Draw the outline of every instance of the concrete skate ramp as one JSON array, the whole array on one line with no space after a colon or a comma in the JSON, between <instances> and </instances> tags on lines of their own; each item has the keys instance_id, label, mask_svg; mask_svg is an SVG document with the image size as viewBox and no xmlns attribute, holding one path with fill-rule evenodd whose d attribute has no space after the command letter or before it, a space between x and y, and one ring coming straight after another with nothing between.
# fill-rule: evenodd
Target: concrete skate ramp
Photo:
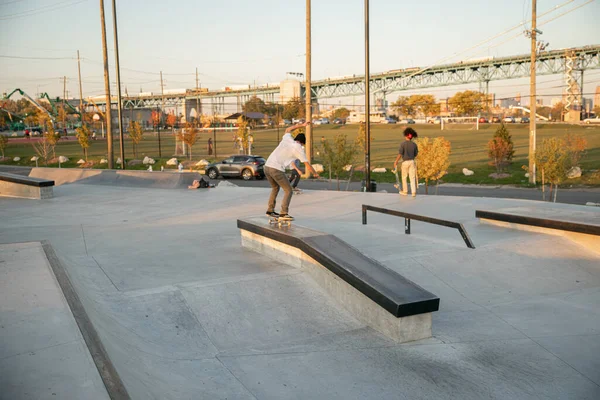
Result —
<instances>
[{"instance_id":1,"label":"concrete skate ramp","mask_svg":"<svg viewBox=\"0 0 600 400\"><path fill-rule=\"evenodd\" d=\"M195 172L158 172L119 170L106 170L59 168L33 168L28 176L33 177L54 180L57 186L70 183L117 186L131 187L173 189L182 188L187 188L194 180L199 179L203 175Z\"/></svg>"}]
</instances>

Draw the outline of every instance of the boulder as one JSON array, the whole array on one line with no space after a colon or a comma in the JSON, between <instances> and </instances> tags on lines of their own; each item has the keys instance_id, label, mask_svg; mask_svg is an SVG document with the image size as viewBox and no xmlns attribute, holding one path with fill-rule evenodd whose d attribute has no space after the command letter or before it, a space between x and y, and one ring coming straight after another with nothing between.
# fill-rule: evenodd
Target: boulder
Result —
<instances>
[{"instance_id":1,"label":"boulder","mask_svg":"<svg viewBox=\"0 0 600 400\"><path fill-rule=\"evenodd\" d=\"M144 165L153 165L155 164L155 160L147 156L145 156L142 162L143 162Z\"/></svg>"},{"instance_id":2,"label":"boulder","mask_svg":"<svg viewBox=\"0 0 600 400\"><path fill-rule=\"evenodd\" d=\"M238 187L238 186L228 181L222 181L216 186L219 187Z\"/></svg>"},{"instance_id":3,"label":"boulder","mask_svg":"<svg viewBox=\"0 0 600 400\"><path fill-rule=\"evenodd\" d=\"M86 162L85 160L81 159L77 161L77 164L85 164Z\"/></svg>"},{"instance_id":4,"label":"boulder","mask_svg":"<svg viewBox=\"0 0 600 400\"><path fill-rule=\"evenodd\" d=\"M61 163L65 163L69 161L69 160L70 159L65 156L59 156L58 158L58 162Z\"/></svg>"},{"instance_id":5,"label":"boulder","mask_svg":"<svg viewBox=\"0 0 600 400\"><path fill-rule=\"evenodd\" d=\"M525 176L527 178L529 178L530 174L529 176L529 173L525 173L524 177Z\"/></svg>"},{"instance_id":6,"label":"boulder","mask_svg":"<svg viewBox=\"0 0 600 400\"><path fill-rule=\"evenodd\" d=\"M462 168L464 169L462 171L465 176L470 176L474 175L474 171L470 170L466 168Z\"/></svg>"},{"instance_id":7,"label":"boulder","mask_svg":"<svg viewBox=\"0 0 600 400\"><path fill-rule=\"evenodd\" d=\"M318 173L322 173L324 170L323 165L319 164L314 164L312 165L316 172Z\"/></svg>"},{"instance_id":8,"label":"boulder","mask_svg":"<svg viewBox=\"0 0 600 400\"><path fill-rule=\"evenodd\" d=\"M383 173L387 172L386 168L376 168L372 170L372 172L377 173Z\"/></svg>"},{"instance_id":9,"label":"boulder","mask_svg":"<svg viewBox=\"0 0 600 400\"><path fill-rule=\"evenodd\" d=\"M13 160L15 162L17 162L21 160L21 158L17 156L18 157L14 157Z\"/></svg>"},{"instance_id":10,"label":"boulder","mask_svg":"<svg viewBox=\"0 0 600 400\"><path fill-rule=\"evenodd\" d=\"M39 157L38 156L34 156L29 160L33 162L40 160L39 159Z\"/></svg>"},{"instance_id":11,"label":"boulder","mask_svg":"<svg viewBox=\"0 0 600 400\"><path fill-rule=\"evenodd\" d=\"M195 166L202 167L207 165L210 163L207 160L203 159L199 161L195 164Z\"/></svg>"},{"instance_id":12,"label":"boulder","mask_svg":"<svg viewBox=\"0 0 600 400\"><path fill-rule=\"evenodd\" d=\"M103 158L100 160L100 164L107 164L108 162L108 160Z\"/></svg>"},{"instance_id":13,"label":"boulder","mask_svg":"<svg viewBox=\"0 0 600 400\"><path fill-rule=\"evenodd\" d=\"M12 135L11 133L11 137L16 137L19 135L17 133L13 133Z\"/></svg>"},{"instance_id":14,"label":"boulder","mask_svg":"<svg viewBox=\"0 0 600 400\"><path fill-rule=\"evenodd\" d=\"M346 165L343 169L345 169L343 170L348 172L352 169L352 165L348 164L350 165Z\"/></svg>"},{"instance_id":15,"label":"boulder","mask_svg":"<svg viewBox=\"0 0 600 400\"><path fill-rule=\"evenodd\" d=\"M122 164L122 161L120 157L116 160L116 164L120 164L118 165Z\"/></svg>"},{"instance_id":16,"label":"boulder","mask_svg":"<svg viewBox=\"0 0 600 400\"><path fill-rule=\"evenodd\" d=\"M581 177L582 173L581 168L576 166L577 167L572 167L567 173L567 178L572 179Z\"/></svg>"},{"instance_id":17,"label":"boulder","mask_svg":"<svg viewBox=\"0 0 600 400\"><path fill-rule=\"evenodd\" d=\"M172 166L176 166L178 165L178 161L177 158L173 158L169 159L166 163L166 165Z\"/></svg>"}]
</instances>

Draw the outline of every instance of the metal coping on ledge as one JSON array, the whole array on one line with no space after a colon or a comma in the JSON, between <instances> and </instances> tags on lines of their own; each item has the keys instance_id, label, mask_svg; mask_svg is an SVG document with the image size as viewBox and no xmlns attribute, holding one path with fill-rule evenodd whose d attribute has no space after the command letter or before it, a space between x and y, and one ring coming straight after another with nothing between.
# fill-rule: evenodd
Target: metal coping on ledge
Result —
<instances>
[{"instance_id":1,"label":"metal coping on ledge","mask_svg":"<svg viewBox=\"0 0 600 400\"><path fill-rule=\"evenodd\" d=\"M476 218L480 218L505 222L526 225L559 230L586 234L600 236L600 226L582 223L548 219L531 217L527 216L495 212L480 210L476 210Z\"/></svg>"}]
</instances>

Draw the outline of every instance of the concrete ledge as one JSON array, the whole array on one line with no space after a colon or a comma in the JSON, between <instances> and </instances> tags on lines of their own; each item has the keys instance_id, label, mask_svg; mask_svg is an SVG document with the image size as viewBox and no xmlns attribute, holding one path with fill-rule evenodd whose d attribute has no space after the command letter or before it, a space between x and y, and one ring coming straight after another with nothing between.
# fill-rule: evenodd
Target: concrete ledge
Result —
<instances>
[{"instance_id":1,"label":"concrete ledge","mask_svg":"<svg viewBox=\"0 0 600 400\"><path fill-rule=\"evenodd\" d=\"M402 343L431 337L432 333L431 328L432 323L431 312L426 312L400 317L394 315L350 284L302 250L292 245L284 243L279 240L255 233L245 229L241 229L241 236L242 246L246 248L305 271L313 278L315 282L337 301L357 319L395 341ZM439 299L437 299L436 306L433 312L439 308ZM331 236L322 234L323 237Z\"/></svg>"},{"instance_id":2,"label":"concrete ledge","mask_svg":"<svg viewBox=\"0 0 600 400\"><path fill-rule=\"evenodd\" d=\"M2 180L0 178L0 196L21 198L34 199L48 199L53 198L53 186L41 186L31 185Z\"/></svg>"}]
</instances>

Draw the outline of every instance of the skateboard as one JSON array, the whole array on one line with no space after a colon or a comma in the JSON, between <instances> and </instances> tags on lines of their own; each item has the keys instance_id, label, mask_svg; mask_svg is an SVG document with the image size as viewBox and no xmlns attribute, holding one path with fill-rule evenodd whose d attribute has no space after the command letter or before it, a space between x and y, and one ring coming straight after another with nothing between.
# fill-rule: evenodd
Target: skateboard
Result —
<instances>
[{"instance_id":1,"label":"skateboard","mask_svg":"<svg viewBox=\"0 0 600 400\"><path fill-rule=\"evenodd\" d=\"M398 189L399 193L401 193L402 189L399 178L398 171L397 169L393 169L395 170L391 171L395 174L396 184L394 184L394 187Z\"/></svg>"},{"instance_id":2,"label":"skateboard","mask_svg":"<svg viewBox=\"0 0 600 400\"><path fill-rule=\"evenodd\" d=\"M293 194L298 195L303 193L304 192L300 189L294 188L293 190Z\"/></svg>"},{"instance_id":3,"label":"skateboard","mask_svg":"<svg viewBox=\"0 0 600 400\"><path fill-rule=\"evenodd\" d=\"M293 220L293 218L283 217L284 218L278 217L273 217L269 216L269 224L272 225L278 225L279 227L286 226L291 226L291 224Z\"/></svg>"}]
</instances>

